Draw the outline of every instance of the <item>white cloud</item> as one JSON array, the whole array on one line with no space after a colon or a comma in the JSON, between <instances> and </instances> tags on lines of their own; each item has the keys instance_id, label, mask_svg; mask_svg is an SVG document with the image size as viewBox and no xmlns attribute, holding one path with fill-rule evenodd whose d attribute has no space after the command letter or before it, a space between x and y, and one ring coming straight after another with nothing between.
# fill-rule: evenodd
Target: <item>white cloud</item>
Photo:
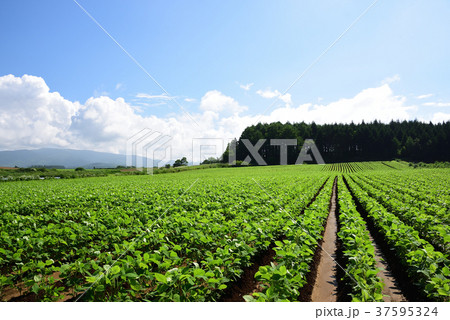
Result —
<instances>
[{"instance_id":1,"label":"white cloud","mask_svg":"<svg viewBox=\"0 0 450 320\"><path fill-rule=\"evenodd\" d=\"M200 103L200 112L191 114L195 121L201 125L200 129L189 116L182 112L164 117L157 117L153 115L142 115L139 108L120 98L114 99L104 96L90 98L83 104L66 100L57 92L50 91L43 78L32 76L16 77L11 75L0 77L0 146L0 150L13 150L23 148L59 147L78 149L88 149L109 152L124 153L127 139L142 129L148 128L174 137L171 144L174 158L191 154L192 138L214 137L227 138L239 137L240 134L251 121L238 114L247 109L232 98L216 90L206 92ZM148 98L146 94L138 96ZM145 100L136 103L146 103Z\"/></svg>"},{"instance_id":2,"label":"white cloud","mask_svg":"<svg viewBox=\"0 0 450 320\"><path fill-rule=\"evenodd\" d=\"M115 90L120 90L118 89L122 88L123 84L121 83L117 83L115 87Z\"/></svg>"},{"instance_id":3,"label":"white cloud","mask_svg":"<svg viewBox=\"0 0 450 320\"><path fill-rule=\"evenodd\" d=\"M280 91L279 93L278 90L273 91L269 90L258 90L256 93L264 98L269 99L276 97L280 95Z\"/></svg>"},{"instance_id":4,"label":"white cloud","mask_svg":"<svg viewBox=\"0 0 450 320\"><path fill-rule=\"evenodd\" d=\"M241 88L246 91L249 91L254 84L255 83L250 83L246 84L240 84L240 88Z\"/></svg>"},{"instance_id":5,"label":"white cloud","mask_svg":"<svg viewBox=\"0 0 450 320\"><path fill-rule=\"evenodd\" d=\"M81 105L77 102L72 102L65 99L57 92L50 92L48 87L42 78L28 75L17 77L11 75L0 77L0 134L1 138L0 147L6 149L19 149L33 145L54 146L68 146L69 144L67 131L71 124L71 118L79 109Z\"/></svg>"},{"instance_id":6,"label":"white cloud","mask_svg":"<svg viewBox=\"0 0 450 320\"><path fill-rule=\"evenodd\" d=\"M424 99L432 97L434 94L429 93L431 94L426 94L420 95L415 98L419 99Z\"/></svg>"},{"instance_id":7,"label":"white cloud","mask_svg":"<svg viewBox=\"0 0 450 320\"><path fill-rule=\"evenodd\" d=\"M450 101L449 103L441 102L429 102L421 104L424 106L439 107L450 107Z\"/></svg>"},{"instance_id":8,"label":"white cloud","mask_svg":"<svg viewBox=\"0 0 450 320\"><path fill-rule=\"evenodd\" d=\"M395 76L385 78L381 83L384 84L389 84L400 81L400 76L397 74L393 75Z\"/></svg>"},{"instance_id":9,"label":"white cloud","mask_svg":"<svg viewBox=\"0 0 450 320\"><path fill-rule=\"evenodd\" d=\"M200 109L204 111L223 112L230 112L234 114L237 114L246 110L247 110L247 106L242 106L235 100L231 97L225 95L219 91L213 90L207 92L202 98L200 104Z\"/></svg>"},{"instance_id":10,"label":"white cloud","mask_svg":"<svg viewBox=\"0 0 450 320\"><path fill-rule=\"evenodd\" d=\"M271 99L276 97L281 100L288 106L292 105L291 94L287 93L283 95L277 90L272 91L269 89L265 89L267 90L258 90L256 93L262 97L267 99Z\"/></svg>"},{"instance_id":11,"label":"white cloud","mask_svg":"<svg viewBox=\"0 0 450 320\"><path fill-rule=\"evenodd\" d=\"M197 100L193 98L185 98L184 101L189 102L194 102Z\"/></svg>"},{"instance_id":12,"label":"white cloud","mask_svg":"<svg viewBox=\"0 0 450 320\"><path fill-rule=\"evenodd\" d=\"M170 100L176 97L171 97L166 94L154 95L152 95L144 93L138 93L137 95L136 93L136 98L146 99L150 99L150 100L154 99L161 100Z\"/></svg>"},{"instance_id":13,"label":"white cloud","mask_svg":"<svg viewBox=\"0 0 450 320\"><path fill-rule=\"evenodd\" d=\"M302 122L330 123L339 122L356 122L378 120L388 122L393 119L412 119L416 107L407 104L405 96L395 96L388 84L363 90L353 97L343 99L327 104L303 104L297 107L288 105L275 109L267 116L242 114L247 108L233 98L215 90L206 92L199 103L197 112L190 110L191 116L201 127L200 129L189 116L182 112L162 117L140 113L138 108L121 98L113 99L106 97L92 97L83 104L66 100L57 92L50 91L43 78L25 75L21 77L10 75L0 78L0 149L13 150L23 148L60 147L124 153L127 139L145 127L172 136L172 158L184 156L191 157L193 138L213 138L226 139L238 137L247 126L260 122ZM432 121L443 121L449 119L449 114L435 113ZM280 95L279 92L266 90L264 95ZM285 103L290 102L290 96L285 98ZM145 100L140 102L147 103L152 101Z\"/></svg>"},{"instance_id":14,"label":"white cloud","mask_svg":"<svg viewBox=\"0 0 450 320\"><path fill-rule=\"evenodd\" d=\"M438 112L433 115L431 122L436 123L438 123L450 121L450 113L446 113Z\"/></svg>"},{"instance_id":15,"label":"white cloud","mask_svg":"<svg viewBox=\"0 0 450 320\"><path fill-rule=\"evenodd\" d=\"M385 122L392 120L407 120L411 118L411 111L415 111L418 107L406 105L406 98L401 96L395 96L387 83L379 87L366 89L362 91L352 98L341 99L324 105L320 104L304 104L297 107L286 107L273 110L269 116L261 117L261 122L285 121L298 122L303 121L307 122L326 123L333 123L338 122L348 123L352 121L356 122L377 120Z\"/></svg>"}]
</instances>

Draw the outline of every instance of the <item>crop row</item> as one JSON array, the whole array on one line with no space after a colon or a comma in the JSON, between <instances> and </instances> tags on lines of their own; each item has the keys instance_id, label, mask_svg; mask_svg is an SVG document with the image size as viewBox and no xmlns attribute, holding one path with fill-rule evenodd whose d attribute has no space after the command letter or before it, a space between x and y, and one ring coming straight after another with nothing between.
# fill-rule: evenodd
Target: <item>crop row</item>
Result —
<instances>
[{"instance_id":1,"label":"crop row","mask_svg":"<svg viewBox=\"0 0 450 320\"><path fill-rule=\"evenodd\" d=\"M301 290L307 282L306 277L310 269L316 248L319 242L322 238L329 207L333 179L329 179L325 186L312 204L299 216L299 212L293 212L289 219L286 220L286 225L284 229L284 239L281 241L276 241L275 251L276 255L273 262L268 265L260 266L258 271L255 275L255 279L261 283L262 288L261 292L256 292L251 295L245 296L246 301L294 301L298 300Z\"/></svg>"},{"instance_id":2,"label":"crop row","mask_svg":"<svg viewBox=\"0 0 450 320\"><path fill-rule=\"evenodd\" d=\"M178 182L167 188L166 179L148 181L141 177L113 178L71 184L61 181L42 181L48 187L41 191L41 185L8 184L11 192L2 200L0 222L2 226L1 261L1 287L5 289L13 287L23 293L34 292L36 300L59 300L64 295L78 295L92 285L82 300L153 300L167 301L178 300L191 301L216 300L223 292L229 282L237 279L256 253L265 249L279 234L286 218L279 210L279 203L290 211L300 211L307 204L324 181L323 175L298 178L290 177L291 184L284 183L285 177L265 178L264 185L278 199L277 203L254 183L237 179L229 183L227 179L210 179L189 189L191 181L183 183ZM23 197L18 191L22 188L35 197ZM9 191L3 188L3 195Z\"/></svg>"},{"instance_id":3,"label":"crop row","mask_svg":"<svg viewBox=\"0 0 450 320\"><path fill-rule=\"evenodd\" d=\"M423 292L428 299L436 301L447 301L450 295L450 265L448 260L443 253L434 250L431 244L419 237L418 232L411 227L405 224L396 216L388 211L365 191L360 188L352 179L346 179L353 194L364 209L380 233L384 235L386 241L393 249L399 261L405 268L411 282L418 287L419 292Z\"/></svg>"},{"instance_id":4,"label":"crop row","mask_svg":"<svg viewBox=\"0 0 450 320\"><path fill-rule=\"evenodd\" d=\"M375 249L369 235L365 222L358 212L350 194L341 177L340 176L338 181L339 207L339 220L340 230L338 234L343 246L343 255L346 262L345 269L344 281L349 288L352 301L383 301L383 296L381 293L384 285L382 281L377 275L380 270L376 267L375 256Z\"/></svg>"},{"instance_id":5,"label":"crop row","mask_svg":"<svg viewBox=\"0 0 450 320\"><path fill-rule=\"evenodd\" d=\"M422 208L427 213L449 219L450 205L450 196L449 192L450 188L450 176L448 173L441 170L426 169L426 175L422 172L411 172L408 174L394 174L390 173L389 175L381 173L375 175L366 173L363 175L367 178L384 184L401 193L409 196L410 198L415 200L416 204Z\"/></svg>"},{"instance_id":6,"label":"crop row","mask_svg":"<svg viewBox=\"0 0 450 320\"><path fill-rule=\"evenodd\" d=\"M438 250L448 254L450 239L450 228L448 225L442 224L442 220L438 214L434 215L424 213L422 208L415 207L416 203L412 198L395 191L378 183L374 183L367 179L360 179L354 178L357 183L372 197L376 200L392 213L396 214L398 218L415 229L419 231L420 236L430 242Z\"/></svg>"}]
</instances>

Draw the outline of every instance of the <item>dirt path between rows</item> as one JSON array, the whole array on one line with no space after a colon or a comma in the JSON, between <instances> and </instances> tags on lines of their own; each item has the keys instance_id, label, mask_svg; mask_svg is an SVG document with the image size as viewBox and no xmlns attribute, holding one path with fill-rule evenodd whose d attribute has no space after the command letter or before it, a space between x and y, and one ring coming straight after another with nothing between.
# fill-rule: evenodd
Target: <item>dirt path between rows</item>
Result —
<instances>
[{"instance_id":1,"label":"dirt path between rows","mask_svg":"<svg viewBox=\"0 0 450 320\"><path fill-rule=\"evenodd\" d=\"M243 302L245 301L243 297L246 295L250 295L254 292L262 291L259 283L255 280L255 275L258 271L260 266L269 265L271 261L273 261L276 252L273 250L274 244L272 243L267 250L264 251L253 259L253 263L250 267L244 268L244 271L242 275L230 288L225 295L220 301L227 302Z\"/></svg>"},{"instance_id":2,"label":"dirt path between rows","mask_svg":"<svg viewBox=\"0 0 450 320\"><path fill-rule=\"evenodd\" d=\"M219 301L226 302L244 302L244 296L257 292L262 292L263 290L260 282L256 281L254 277L260 266L269 265L273 262L276 254L274 250L276 240L281 241L286 238L282 235L274 240L268 248L253 258L253 262L251 266L244 268L242 276L236 281L230 285L223 296ZM317 191L313 197L303 209L300 213L300 216L312 204L323 189L328 179L328 177Z\"/></svg>"},{"instance_id":3,"label":"dirt path between rows","mask_svg":"<svg viewBox=\"0 0 450 320\"><path fill-rule=\"evenodd\" d=\"M367 228L369 232L369 236L375 249L375 253L376 267L382 270L377 275L382 279L385 285L382 291L384 302L396 302L423 301L416 295L418 294L416 288L411 283L401 265L396 261L398 260L391 248L384 240L382 235L375 227L372 220L368 216L366 212L359 201L355 196L348 183L346 178L344 176L344 182L351 194L358 211L367 224Z\"/></svg>"},{"instance_id":4,"label":"dirt path between rows","mask_svg":"<svg viewBox=\"0 0 450 320\"><path fill-rule=\"evenodd\" d=\"M402 292L400 288L396 279L395 279L389 266L385 259L383 254L380 248L375 241L373 237L369 233L369 236L375 249L375 255L376 267L382 270L376 275L382 279L385 285L382 291L383 297L383 302L405 302L407 301Z\"/></svg>"},{"instance_id":5,"label":"dirt path between rows","mask_svg":"<svg viewBox=\"0 0 450 320\"><path fill-rule=\"evenodd\" d=\"M337 255L336 253L337 249L337 224L336 213L337 191L337 180L334 181L332 196L330 204L330 208L324 235L317 274L312 292L311 299L312 302L336 302L338 295L338 284L336 275L337 267L336 261Z\"/></svg>"},{"instance_id":6,"label":"dirt path between rows","mask_svg":"<svg viewBox=\"0 0 450 320\"><path fill-rule=\"evenodd\" d=\"M39 296L36 294L30 291L29 292L30 288L26 286L24 282L21 282L14 287L6 287L2 293L1 301L16 302L34 302L39 301ZM67 289L67 290L59 293L64 294L64 298L57 300L57 302L62 302L69 301L72 297L72 292ZM60 272L58 271L52 273L51 278L52 276L55 280L56 285L60 284L62 280L60 277Z\"/></svg>"}]
</instances>

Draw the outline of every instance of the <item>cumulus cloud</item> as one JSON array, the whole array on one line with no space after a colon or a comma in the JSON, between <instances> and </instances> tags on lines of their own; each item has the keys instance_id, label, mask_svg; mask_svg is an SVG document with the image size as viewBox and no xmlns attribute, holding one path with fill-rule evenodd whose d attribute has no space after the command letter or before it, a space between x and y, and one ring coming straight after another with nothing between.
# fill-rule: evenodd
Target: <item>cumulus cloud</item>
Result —
<instances>
[{"instance_id":1,"label":"cumulus cloud","mask_svg":"<svg viewBox=\"0 0 450 320\"><path fill-rule=\"evenodd\" d=\"M124 153L127 139L142 129L147 128L173 137L171 144L174 158L189 155L191 151L192 139L210 137L227 139L239 136L250 121L238 115L248 108L241 105L234 99L216 90L207 92L200 101L200 112L189 115L182 112L162 117L141 114L139 108L121 98L113 99L107 96L91 97L83 104L65 99L57 92L50 91L43 78L25 75L19 78L9 74L0 78L0 150L13 150L23 148L61 147L77 149L88 149L107 152ZM150 102L168 98L165 94L157 97L147 94L139 94L138 97ZM194 123L201 123L201 129Z\"/></svg>"},{"instance_id":2,"label":"cumulus cloud","mask_svg":"<svg viewBox=\"0 0 450 320\"><path fill-rule=\"evenodd\" d=\"M79 109L81 105L77 102L72 102L65 99L57 92L50 92L49 88L42 78L28 75L21 77L16 77L12 75L7 75L0 78L0 134L1 138L0 147L7 149L18 149L33 145L58 146L68 146L69 144L67 131L71 124L71 118Z\"/></svg>"},{"instance_id":3,"label":"cumulus cloud","mask_svg":"<svg viewBox=\"0 0 450 320\"><path fill-rule=\"evenodd\" d=\"M284 102L285 104L289 106L292 104L291 95L292 94L287 93L283 95L277 90L272 91L269 89L265 89L267 90L258 90L256 93L262 97L268 99L277 98Z\"/></svg>"},{"instance_id":4,"label":"cumulus cloud","mask_svg":"<svg viewBox=\"0 0 450 320\"><path fill-rule=\"evenodd\" d=\"M436 123L438 123L450 121L450 113L446 113L438 112L433 115L431 122Z\"/></svg>"},{"instance_id":5,"label":"cumulus cloud","mask_svg":"<svg viewBox=\"0 0 450 320\"><path fill-rule=\"evenodd\" d=\"M240 84L240 88L241 88L246 91L249 91L254 84L255 83L250 83L246 84Z\"/></svg>"},{"instance_id":6,"label":"cumulus cloud","mask_svg":"<svg viewBox=\"0 0 450 320\"><path fill-rule=\"evenodd\" d=\"M337 101L326 104L303 104L296 108L290 107L279 108L272 111L270 118L277 119L272 121L300 121L322 123L331 123L340 122L347 123L351 121L357 122L378 120L385 122L392 120L406 120L410 119L410 112L415 111L418 107L406 105L406 98L401 96L395 96L387 83L379 87L366 89L351 98L341 99Z\"/></svg>"},{"instance_id":7,"label":"cumulus cloud","mask_svg":"<svg viewBox=\"0 0 450 320\"><path fill-rule=\"evenodd\" d=\"M204 111L210 111L218 113L223 111L230 112L234 114L237 114L247 110L247 106L241 106L236 100L231 97L225 95L219 91L215 90L207 92L202 98L200 104L200 109Z\"/></svg>"},{"instance_id":8,"label":"cumulus cloud","mask_svg":"<svg viewBox=\"0 0 450 320\"><path fill-rule=\"evenodd\" d=\"M51 92L43 78L25 75L21 77L9 75L0 78L0 149L12 150L24 148L60 147L121 153L125 153L127 139L143 129L147 128L171 136L172 158L184 156L191 157L193 139L213 138L227 140L239 136L246 127L257 122L301 122L331 123L340 122L346 123L377 120L388 122L393 119L411 119L416 107L407 104L405 97L395 95L388 84L363 90L354 96L326 104L305 104L295 107L291 106L291 97L284 95L286 106L274 109L269 115L246 114L247 107L240 104L237 100L217 90L207 91L198 103L198 111L192 111L190 116L182 112L161 117L140 113L136 106L122 98L112 99L106 96L92 97L82 104L64 99L58 92ZM433 116L433 122L449 120L449 114L436 112ZM278 91L260 91L261 96L271 97L282 96Z\"/></svg>"}]
</instances>

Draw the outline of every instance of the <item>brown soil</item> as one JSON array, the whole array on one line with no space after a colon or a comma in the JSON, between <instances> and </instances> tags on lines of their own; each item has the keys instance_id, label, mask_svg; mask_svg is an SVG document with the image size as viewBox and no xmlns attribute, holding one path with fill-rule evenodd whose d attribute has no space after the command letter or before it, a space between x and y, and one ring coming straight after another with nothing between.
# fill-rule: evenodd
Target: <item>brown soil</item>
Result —
<instances>
[{"instance_id":1,"label":"brown soil","mask_svg":"<svg viewBox=\"0 0 450 320\"><path fill-rule=\"evenodd\" d=\"M336 204L337 200L337 183L335 178L332 195L330 202L330 209L324 234L320 252L319 264L317 268L317 274L314 282L314 286L312 290L311 299L312 302L333 302L337 301L338 291L338 284L336 274L337 269L336 258L337 244L336 246L337 234Z\"/></svg>"},{"instance_id":2,"label":"brown soil","mask_svg":"<svg viewBox=\"0 0 450 320\"><path fill-rule=\"evenodd\" d=\"M9 287L4 288L2 294L2 301L10 301L15 298L17 298L23 295L25 290L25 293L27 289L26 289L24 284L22 283L18 285L20 287L22 291L19 291L19 290L15 288Z\"/></svg>"},{"instance_id":3,"label":"brown soil","mask_svg":"<svg viewBox=\"0 0 450 320\"><path fill-rule=\"evenodd\" d=\"M243 296L258 292L262 292L263 289L260 282L256 281L254 277L260 266L269 265L274 259L276 253L273 249L275 246L275 241L282 241L286 236L282 236L279 238L274 240L268 248L263 252L257 255L253 260L252 265L244 269L243 275L236 281L231 284L226 290L224 295L220 301L227 302L245 302ZM328 177L318 190L314 196L300 213L300 215L304 213L305 209L309 207L314 201L325 185L328 180Z\"/></svg>"},{"instance_id":4,"label":"brown soil","mask_svg":"<svg viewBox=\"0 0 450 320\"><path fill-rule=\"evenodd\" d=\"M422 302L429 301L414 284L414 282L410 279L395 253L390 246L384 236L376 227L374 223L365 210L350 188L345 177L344 178L344 182L349 190L356 205L358 211L365 221L375 247L376 251L376 256L381 257L384 261L386 267L378 265L376 266L387 270L386 275L391 275L391 280L382 278L386 285L384 290L392 290L393 294L391 299L405 299L397 301ZM383 273L379 273L379 277L383 277ZM378 251L381 254L377 254L377 249Z\"/></svg>"},{"instance_id":5,"label":"brown soil","mask_svg":"<svg viewBox=\"0 0 450 320\"><path fill-rule=\"evenodd\" d=\"M260 266L269 265L273 259L276 253L273 249L275 243L272 243L265 251L255 257L253 261L252 265L244 269L243 275L227 289L225 294L221 301L226 302L243 302L245 301L243 297L245 295L249 295L252 293L257 292L261 290L260 283L257 282L254 277Z\"/></svg>"},{"instance_id":6,"label":"brown soil","mask_svg":"<svg viewBox=\"0 0 450 320\"><path fill-rule=\"evenodd\" d=\"M317 197L320 193L324 187L327 182L329 178L328 177L317 191L313 197L308 203L302 210L300 213L300 215L303 215L306 209L315 201Z\"/></svg>"},{"instance_id":7,"label":"brown soil","mask_svg":"<svg viewBox=\"0 0 450 320\"><path fill-rule=\"evenodd\" d=\"M385 285L382 291L383 297L383 302L405 302L407 301L402 292L397 281L394 277L390 268L388 264L384 258L384 256L380 248L375 241L371 235L369 236L375 248L375 253L376 267L382 270L376 275L382 279Z\"/></svg>"},{"instance_id":8,"label":"brown soil","mask_svg":"<svg viewBox=\"0 0 450 320\"><path fill-rule=\"evenodd\" d=\"M18 288L8 287L5 288L2 294L2 301L15 302L32 302L39 301L39 296L32 292L29 292L28 289L23 282L22 282L15 286ZM64 302L72 299L71 292L67 291L61 292L66 296L62 299L59 299L58 302ZM57 287L61 283L60 272L58 271L51 275L55 280Z\"/></svg>"}]
</instances>

